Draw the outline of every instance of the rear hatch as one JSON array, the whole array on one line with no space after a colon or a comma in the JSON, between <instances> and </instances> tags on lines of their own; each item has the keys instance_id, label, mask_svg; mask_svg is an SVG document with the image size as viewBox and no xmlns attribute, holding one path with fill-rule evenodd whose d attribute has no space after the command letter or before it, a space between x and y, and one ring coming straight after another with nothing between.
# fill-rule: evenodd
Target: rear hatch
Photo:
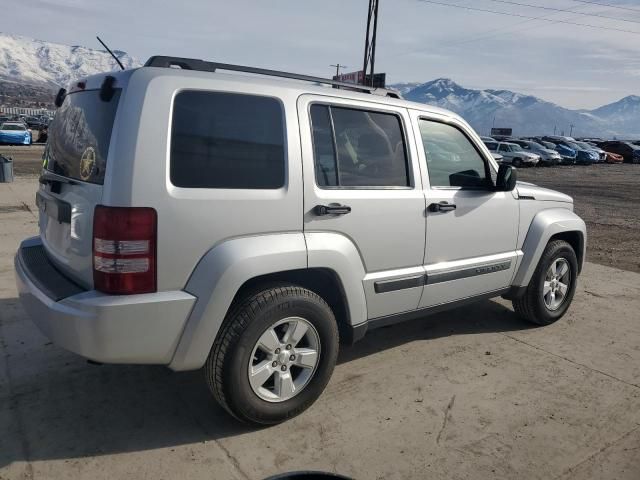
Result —
<instances>
[{"instance_id":1,"label":"rear hatch","mask_svg":"<svg viewBox=\"0 0 640 480\"><path fill-rule=\"evenodd\" d=\"M49 136L44 158L40 189L37 194L40 234L45 250L58 269L82 286L90 289L93 285L92 244L93 215L95 206L101 201L112 131L121 93L121 89L115 89L110 100L103 101L97 88L68 93L49 128Z\"/></svg>"}]
</instances>

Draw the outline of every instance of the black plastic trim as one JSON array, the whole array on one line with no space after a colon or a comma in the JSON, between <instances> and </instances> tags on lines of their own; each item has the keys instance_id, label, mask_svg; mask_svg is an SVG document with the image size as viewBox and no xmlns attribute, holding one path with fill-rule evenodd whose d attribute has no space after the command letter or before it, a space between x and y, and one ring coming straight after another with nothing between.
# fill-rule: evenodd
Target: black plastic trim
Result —
<instances>
[{"instance_id":1,"label":"black plastic trim","mask_svg":"<svg viewBox=\"0 0 640 480\"><path fill-rule=\"evenodd\" d=\"M518 196L518 200L535 200L535 197L532 196L520 195Z\"/></svg>"},{"instance_id":2,"label":"black plastic trim","mask_svg":"<svg viewBox=\"0 0 640 480\"><path fill-rule=\"evenodd\" d=\"M71 223L71 216L72 208L70 204L52 196L42 192L41 190L36 193L36 205L47 214L61 223Z\"/></svg>"},{"instance_id":3,"label":"black plastic trim","mask_svg":"<svg viewBox=\"0 0 640 480\"><path fill-rule=\"evenodd\" d=\"M459 300L430 307L422 309L371 319L366 322L366 327L365 332L371 330L423 317L476 302L500 296L509 292L510 288L506 288L475 296L469 297ZM357 327L360 331L363 327L359 325Z\"/></svg>"},{"instance_id":4,"label":"black plastic trim","mask_svg":"<svg viewBox=\"0 0 640 480\"><path fill-rule=\"evenodd\" d=\"M397 279L389 280L383 280L374 282L374 289L376 293L385 293L405 289L419 287L423 286L425 283L425 275L416 275L414 276Z\"/></svg>"},{"instance_id":5,"label":"black plastic trim","mask_svg":"<svg viewBox=\"0 0 640 480\"><path fill-rule=\"evenodd\" d=\"M32 246L23 247L19 250L16 258L25 274L37 288L41 291L49 298L55 301L58 301L73 295L87 291L75 283L58 271L48 258L42 244Z\"/></svg>"},{"instance_id":6,"label":"black plastic trim","mask_svg":"<svg viewBox=\"0 0 640 480\"><path fill-rule=\"evenodd\" d=\"M513 300L523 297L526 291L527 287L528 286L512 286L509 290L509 291L502 295L505 299L509 300Z\"/></svg>"}]
</instances>

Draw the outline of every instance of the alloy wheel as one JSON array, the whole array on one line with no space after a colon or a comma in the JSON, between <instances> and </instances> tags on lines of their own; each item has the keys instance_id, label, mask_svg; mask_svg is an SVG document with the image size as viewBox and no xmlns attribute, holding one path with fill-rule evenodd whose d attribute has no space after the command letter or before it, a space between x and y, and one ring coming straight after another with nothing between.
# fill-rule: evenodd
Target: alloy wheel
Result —
<instances>
[{"instance_id":1,"label":"alloy wheel","mask_svg":"<svg viewBox=\"0 0 640 480\"><path fill-rule=\"evenodd\" d=\"M320 338L314 326L306 319L299 317L288 317L277 322L267 329L259 338L254 347L249 361L248 370L249 383L254 393L263 400L270 402L283 402L297 395L306 387L313 376L318 365L320 357Z\"/></svg>"}]
</instances>

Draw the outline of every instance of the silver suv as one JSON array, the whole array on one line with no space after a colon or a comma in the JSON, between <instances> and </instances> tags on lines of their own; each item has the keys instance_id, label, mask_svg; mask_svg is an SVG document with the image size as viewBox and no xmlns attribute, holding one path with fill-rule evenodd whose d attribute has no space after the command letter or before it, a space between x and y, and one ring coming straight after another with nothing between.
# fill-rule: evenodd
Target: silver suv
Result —
<instances>
[{"instance_id":1,"label":"silver suv","mask_svg":"<svg viewBox=\"0 0 640 480\"><path fill-rule=\"evenodd\" d=\"M486 147L492 152L498 153L504 157L501 163L510 164L516 167L526 166L524 165L535 166L540 162L541 158L537 153L533 153L529 151L525 151L519 144L508 142L485 142Z\"/></svg>"},{"instance_id":2,"label":"silver suv","mask_svg":"<svg viewBox=\"0 0 640 480\"><path fill-rule=\"evenodd\" d=\"M235 417L254 424L274 424L301 413L319 397L332 374L340 343L353 343L373 329L499 295L512 300L517 314L537 324L549 324L561 318L571 303L585 255L586 232L569 196L529 184L516 184L516 171L511 165L498 166L478 136L458 115L434 107L405 101L393 92L285 73L178 58L152 57L143 68L86 78L57 95L58 110L50 130L38 195L40 236L23 241L16 256L15 269L21 300L38 327L57 345L98 362L165 365L176 371L201 369L214 397Z\"/></svg>"}]
</instances>

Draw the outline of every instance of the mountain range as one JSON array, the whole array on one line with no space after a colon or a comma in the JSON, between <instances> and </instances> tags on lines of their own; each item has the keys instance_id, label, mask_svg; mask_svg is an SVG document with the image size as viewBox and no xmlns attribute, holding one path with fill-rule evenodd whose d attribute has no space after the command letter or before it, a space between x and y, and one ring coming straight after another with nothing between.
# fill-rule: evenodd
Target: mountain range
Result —
<instances>
[{"instance_id":1,"label":"mountain range","mask_svg":"<svg viewBox=\"0 0 640 480\"><path fill-rule=\"evenodd\" d=\"M506 90L479 89L468 89L447 78L441 78L425 83L401 83L390 86L401 92L405 99L437 106L451 110L462 116L481 134L489 134L491 126L512 128L515 135L553 134L554 130L559 134L563 132L568 135L573 124L573 134L577 136L617 136L640 137L640 96L633 95L593 110L571 110L536 97ZM0 33L0 104L10 103L27 105L36 103L51 104L52 94L60 86L65 86L72 80L96 73L112 71L119 68L108 52L80 46L71 46ZM140 62L125 52L115 49L114 53L127 69L140 66Z\"/></svg>"},{"instance_id":2,"label":"mountain range","mask_svg":"<svg viewBox=\"0 0 640 480\"><path fill-rule=\"evenodd\" d=\"M458 113L482 135L488 135L492 126L512 128L514 135L534 135L555 133L569 135L573 124L572 134L576 136L619 136L640 137L640 96L632 95L610 104L591 110L576 110L568 109L536 97L506 90L485 89L481 90L464 88L450 79L442 78L424 83L403 83L390 86L401 92L405 99L441 107Z\"/></svg>"}]
</instances>

